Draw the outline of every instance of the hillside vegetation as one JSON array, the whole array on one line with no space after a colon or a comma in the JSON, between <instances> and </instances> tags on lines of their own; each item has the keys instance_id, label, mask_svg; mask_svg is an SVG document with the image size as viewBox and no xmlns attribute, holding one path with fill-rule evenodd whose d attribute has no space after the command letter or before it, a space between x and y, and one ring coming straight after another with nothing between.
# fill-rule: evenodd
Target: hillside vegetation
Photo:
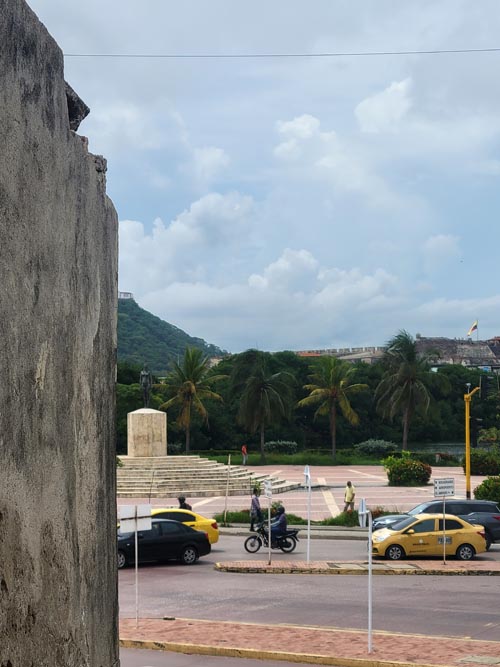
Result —
<instances>
[{"instance_id":1,"label":"hillside vegetation","mask_svg":"<svg viewBox=\"0 0 500 667\"><path fill-rule=\"evenodd\" d=\"M171 362L183 356L186 347L192 347L202 350L206 356L218 356L224 354L224 351L200 338L193 337L177 327L160 319L142 308L132 299L119 299L118 304L118 361L123 362L128 362L142 367L145 362L155 375L165 375L170 368Z\"/></svg>"}]
</instances>

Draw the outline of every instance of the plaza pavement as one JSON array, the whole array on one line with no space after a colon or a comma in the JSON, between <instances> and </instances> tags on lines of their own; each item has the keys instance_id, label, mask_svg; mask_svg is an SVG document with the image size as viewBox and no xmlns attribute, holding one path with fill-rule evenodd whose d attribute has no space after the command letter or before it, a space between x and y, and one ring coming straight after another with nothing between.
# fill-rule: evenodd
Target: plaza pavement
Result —
<instances>
[{"instance_id":1,"label":"plaza pavement","mask_svg":"<svg viewBox=\"0 0 500 667\"><path fill-rule=\"evenodd\" d=\"M430 485L417 487L388 487L387 476L382 466L368 466L310 466L312 488L311 499L311 520L318 520L337 515L343 508L343 498L346 481L350 479L356 488L356 508L361 498L366 498L368 507L373 508L380 506L389 510L402 511L410 509L421 502L433 499L433 486L432 482L434 478L453 478L455 482L455 496L465 497L465 478L461 467L434 467ZM246 496L229 496L226 500L224 496L208 497L191 497L187 499L195 511L205 516L211 517L226 510L235 510L248 509L250 505L250 494ZM273 500L279 500L285 505L287 513L295 514L303 517L307 517L307 494L303 488L274 495ZM304 466L260 466L253 469L256 473L266 473L294 482L304 482ZM151 498L151 504L156 507L178 506L176 497ZM150 502L147 498L137 499L118 498L118 504L137 504ZM485 478L474 476L471 480L471 491ZM261 498L262 507L266 508L266 498Z\"/></svg>"},{"instance_id":2,"label":"plaza pavement","mask_svg":"<svg viewBox=\"0 0 500 667\"><path fill-rule=\"evenodd\" d=\"M430 636L382 632L373 632L372 651L368 652L367 630L299 625L267 625L175 618L164 619L142 618L138 620L122 618L120 622L120 646L128 648L146 648L204 655L213 655L349 667L469 667L480 665L500 665L500 642L484 641L467 638ZM313 486L311 519L319 519L338 514L343 505L343 493L346 480L351 480L357 489L356 500L365 497L368 506L404 511L419 503L433 498L433 486L408 488L388 487L386 475L380 466L313 467L311 473ZM215 566L221 570L255 573L352 574L367 574L366 563L274 561L270 567L266 562L238 561L230 563L219 563ZM491 576L500 574L500 563L474 561L468 563L448 561L446 565L436 560L388 564L376 563L374 574L424 575L431 574ZM195 511L210 516L227 509L242 509L250 505L247 497L217 498L188 498ZM303 489L275 496L285 504L287 512L307 516L307 495ZM465 480L461 468L434 468L434 477L454 477L456 496L465 497ZM265 470L291 481L303 479L303 466L268 466ZM154 506L168 506L177 504L175 498L151 499ZM129 500L120 497L119 504L148 502L148 498ZM484 479L475 476L471 481L472 490ZM353 537L359 537L359 530L353 531ZM276 650L278 636L281 650ZM352 531L344 531L344 539Z\"/></svg>"}]
</instances>

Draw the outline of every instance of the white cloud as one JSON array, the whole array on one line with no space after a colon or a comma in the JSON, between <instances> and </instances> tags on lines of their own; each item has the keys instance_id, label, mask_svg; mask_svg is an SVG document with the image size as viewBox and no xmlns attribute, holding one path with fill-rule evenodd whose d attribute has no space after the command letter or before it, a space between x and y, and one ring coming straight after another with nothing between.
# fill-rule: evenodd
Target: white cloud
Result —
<instances>
[{"instance_id":1,"label":"white cloud","mask_svg":"<svg viewBox=\"0 0 500 667\"><path fill-rule=\"evenodd\" d=\"M358 104L355 110L355 114L363 132L376 132L396 131L399 122L406 116L412 105L412 101L410 95L412 82L410 77L401 81L392 83L383 91L368 97Z\"/></svg>"},{"instance_id":2,"label":"white cloud","mask_svg":"<svg viewBox=\"0 0 500 667\"><path fill-rule=\"evenodd\" d=\"M460 238L450 235L439 234L429 237L425 242L423 248L424 259L426 270L429 272L448 270L448 262L459 260L462 254L460 248Z\"/></svg>"}]
</instances>

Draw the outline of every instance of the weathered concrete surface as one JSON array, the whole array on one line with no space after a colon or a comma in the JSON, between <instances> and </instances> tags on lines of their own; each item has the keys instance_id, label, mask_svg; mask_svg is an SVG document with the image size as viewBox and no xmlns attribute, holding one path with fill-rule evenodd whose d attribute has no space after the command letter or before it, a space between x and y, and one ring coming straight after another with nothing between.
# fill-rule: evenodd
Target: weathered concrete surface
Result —
<instances>
[{"instance_id":1,"label":"weathered concrete surface","mask_svg":"<svg viewBox=\"0 0 500 667\"><path fill-rule=\"evenodd\" d=\"M127 454L131 457L163 457L167 455L167 413L148 408L142 408L127 414Z\"/></svg>"},{"instance_id":2,"label":"weathered concrete surface","mask_svg":"<svg viewBox=\"0 0 500 667\"><path fill-rule=\"evenodd\" d=\"M0 545L0 666L5 667L75 666L106 667L117 664L117 593L116 589L114 407L117 258L117 218L113 207L105 193L105 161L88 154L83 139L71 131L61 51L23 0L2 0L0 11Z\"/></svg>"}]
</instances>

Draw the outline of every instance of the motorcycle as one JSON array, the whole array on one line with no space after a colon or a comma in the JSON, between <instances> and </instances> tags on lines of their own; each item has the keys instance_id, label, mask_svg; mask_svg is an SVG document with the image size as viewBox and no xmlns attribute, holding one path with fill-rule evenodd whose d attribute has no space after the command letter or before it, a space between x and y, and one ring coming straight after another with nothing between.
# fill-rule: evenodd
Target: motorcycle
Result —
<instances>
[{"instance_id":1,"label":"motorcycle","mask_svg":"<svg viewBox=\"0 0 500 667\"><path fill-rule=\"evenodd\" d=\"M268 533L265 522L260 524L256 525L256 532L245 540L244 547L247 552L252 553L257 553L262 546L268 547L269 543L268 538ZM279 536L275 536L271 544L271 549L280 549L285 553L290 553L294 551L297 545L298 539L298 529L291 530L287 530L285 534Z\"/></svg>"}]
</instances>

